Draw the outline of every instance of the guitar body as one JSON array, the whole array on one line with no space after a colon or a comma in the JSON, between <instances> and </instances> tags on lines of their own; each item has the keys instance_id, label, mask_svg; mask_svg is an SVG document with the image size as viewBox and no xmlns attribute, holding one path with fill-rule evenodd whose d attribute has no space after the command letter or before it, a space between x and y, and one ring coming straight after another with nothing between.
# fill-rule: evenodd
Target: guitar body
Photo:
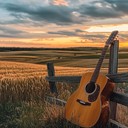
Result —
<instances>
[{"instance_id":1,"label":"guitar body","mask_svg":"<svg viewBox=\"0 0 128 128\"><path fill-rule=\"evenodd\" d=\"M88 92L88 84L90 81L93 73L89 72L83 75L81 80L80 85L76 91L72 94L70 98L69 98L65 107L65 118L69 121L82 127L90 127L94 126L97 122L100 116L102 110L101 95L104 88L107 83L108 79L107 77L101 74L99 74L95 84L95 88L90 92L89 90Z\"/></svg>"}]
</instances>

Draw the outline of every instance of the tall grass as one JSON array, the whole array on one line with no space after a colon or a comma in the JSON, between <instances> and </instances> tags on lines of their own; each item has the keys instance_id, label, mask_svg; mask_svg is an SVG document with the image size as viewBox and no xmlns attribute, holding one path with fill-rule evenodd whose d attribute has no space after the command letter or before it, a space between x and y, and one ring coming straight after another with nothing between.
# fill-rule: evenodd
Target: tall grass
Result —
<instances>
[{"instance_id":1,"label":"tall grass","mask_svg":"<svg viewBox=\"0 0 128 128\"><path fill-rule=\"evenodd\" d=\"M46 74L47 74L46 70L46 66L41 66L37 65L20 63L4 62L0 62L0 128L42 128L42 127L46 128L56 127L54 128L67 127L71 128L76 126L67 122L63 117L63 108L61 108L55 105L51 105L46 102L45 103L44 96L46 95L50 95L50 92L48 83L45 79ZM67 84L62 83L58 83L58 89L60 90L59 95L60 93L59 97L66 100L68 98L66 94L68 94L68 88Z\"/></svg>"},{"instance_id":2,"label":"tall grass","mask_svg":"<svg viewBox=\"0 0 128 128\"><path fill-rule=\"evenodd\" d=\"M44 96L47 95L52 95L50 92L48 82L44 79L47 74L46 66L40 65L29 64L19 63L6 62L2 61L4 62L0 62L0 128L54 128L80 128L66 121L63 116L63 112L64 108L56 105L51 105L44 100ZM78 85L77 84L72 86L66 83L57 83L57 87L59 91L59 96L57 96L61 99L67 100L71 94ZM57 67L56 70L56 74L59 75L80 75L85 72L89 70L87 69L82 68L62 67ZM128 108L120 106L118 106L118 108L117 119L122 123L123 123L128 126ZM92 70L94 69L89 69Z\"/></svg>"}]
</instances>

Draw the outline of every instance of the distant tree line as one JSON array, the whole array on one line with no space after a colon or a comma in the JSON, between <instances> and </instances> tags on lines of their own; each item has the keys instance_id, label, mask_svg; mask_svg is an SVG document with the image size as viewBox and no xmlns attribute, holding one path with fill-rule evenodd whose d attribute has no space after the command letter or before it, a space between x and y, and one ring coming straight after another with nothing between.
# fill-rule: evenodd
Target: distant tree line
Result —
<instances>
[{"instance_id":1,"label":"distant tree line","mask_svg":"<svg viewBox=\"0 0 128 128\"><path fill-rule=\"evenodd\" d=\"M29 51L38 50L42 50L42 48L29 48L15 47L0 47L0 52L13 51Z\"/></svg>"},{"instance_id":2,"label":"distant tree line","mask_svg":"<svg viewBox=\"0 0 128 128\"><path fill-rule=\"evenodd\" d=\"M102 48L94 47L77 47L63 48L36 48L30 47L32 48L18 47L0 47L0 52L4 52L13 51L30 51L43 50L64 50L68 51L66 50L73 51L78 51L91 50L99 50Z\"/></svg>"}]
</instances>

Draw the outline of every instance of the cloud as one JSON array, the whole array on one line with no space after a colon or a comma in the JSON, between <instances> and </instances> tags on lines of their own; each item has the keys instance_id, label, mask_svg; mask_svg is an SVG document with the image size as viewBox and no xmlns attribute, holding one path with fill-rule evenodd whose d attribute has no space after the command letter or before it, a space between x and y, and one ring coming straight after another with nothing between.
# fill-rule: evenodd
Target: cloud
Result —
<instances>
[{"instance_id":1,"label":"cloud","mask_svg":"<svg viewBox=\"0 0 128 128\"><path fill-rule=\"evenodd\" d=\"M42 32L36 33L32 33L21 30L7 26L0 26L0 37L3 38L35 38L42 37L46 37L49 35L46 35Z\"/></svg>"},{"instance_id":2,"label":"cloud","mask_svg":"<svg viewBox=\"0 0 128 128\"><path fill-rule=\"evenodd\" d=\"M42 43L44 42L39 43L35 42L29 42L19 41L9 40L11 41L6 41L0 40L1 47L7 47L5 46L12 47L38 47L38 48L46 46L46 47L52 45L48 43Z\"/></svg>"},{"instance_id":3,"label":"cloud","mask_svg":"<svg viewBox=\"0 0 128 128\"><path fill-rule=\"evenodd\" d=\"M48 34L60 35L67 36L78 36L76 32L72 31L59 31L55 32L48 32Z\"/></svg>"},{"instance_id":4,"label":"cloud","mask_svg":"<svg viewBox=\"0 0 128 128\"><path fill-rule=\"evenodd\" d=\"M3 34L0 34L0 38L15 38L15 36L10 34L5 34L7 35Z\"/></svg>"},{"instance_id":5,"label":"cloud","mask_svg":"<svg viewBox=\"0 0 128 128\"><path fill-rule=\"evenodd\" d=\"M76 29L73 31L74 30L70 31L59 31L55 32L57 31L49 32L47 33L51 35L49 36L56 35L58 37L66 37L64 36L69 37L77 37L82 41L73 41L76 43L85 43L85 44L89 42L92 43L105 43L108 37L106 34L107 33L100 32L102 33L98 32L100 33L91 32L87 32L79 29Z\"/></svg>"},{"instance_id":6,"label":"cloud","mask_svg":"<svg viewBox=\"0 0 128 128\"><path fill-rule=\"evenodd\" d=\"M81 37L86 38L95 38L102 39L106 38L106 35L103 33L88 33L84 35Z\"/></svg>"},{"instance_id":7,"label":"cloud","mask_svg":"<svg viewBox=\"0 0 128 128\"><path fill-rule=\"evenodd\" d=\"M110 3L103 1L94 1L87 4L84 4L80 5L78 9L77 10L81 15L81 16L85 17L83 16L87 16L92 19L98 18L96 19L101 18L102 18L101 21L104 17L104 19L111 18L115 18L119 17L117 18L124 16L122 12L119 10L117 10L114 8L113 7Z\"/></svg>"},{"instance_id":8,"label":"cloud","mask_svg":"<svg viewBox=\"0 0 128 128\"><path fill-rule=\"evenodd\" d=\"M64 35L62 36L71 36L69 37L73 36L78 37L82 39L88 39L92 40L99 39L100 40L101 39L105 39L106 38L106 34L104 33L96 33L90 32L92 33L88 32L78 29L73 30L75 31L62 31L52 32L48 32L48 34L51 34L60 36Z\"/></svg>"},{"instance_id":9,"label":"cloud","mask_svg":"<svg viewBox=\"0 0 128 128\"><path fill-rule=\"evenodd\" d=\"M65 0L52 0L52 3L55 5L61 5L68 6L68 2Z\"/></svg>"},{"instance_id":10,"label":"cloud","mask_svg":"<svg viewBox=\"0 0 128 128\"><path fill-rule=\"evenodd\" d=\"M75 29L75 32L86 32L80 29Z\"/></svg>"},{"instance_id":11,"label":"cloud","mask_svg":"<svg viewBox=\"0 0 128 128\"><path fill-rule=\"evenodd\" d=\"M16 16L18 15L16 14L21 15L25 20L25 18L27 19L28 18L34 21L44 21L49 23L53 23L61 25L66 25L74 23L78 23L80 22L75 15L72 14L73 10L70 8L66 6L49 5L45 6L30 6L22 4L5 3L0 5L2 6L1 7L9 11L11 15L15 17L16 18L20 18Z\"/></svg>"},{"instance_id":12,"label":"cloud","mask_svg":"<svg viewBox=\"0 0 128 128\"><path fill-rule=\"evenodd\" d=\"M122 32L120 33L118 38L120 39L118 40L124 41L122 42L128 41L128 33L124 32Z\"/></svg>"},{"instance_id":13,"label":"cloud","mask_svg":"<svg viewBox=\"0 0 128 128\"><path fill-rule=\"evenodd\" d=\"M123 0L122 2L119 0L103 0L105 1L110 4L111 4L111 5L115 10L119 12L120 11L121 13L122 11L124 15L127 15L128 9L128 1L127 0Z\"/></svg>"},{"instance_id":14,"label":"cloud","mask_svg":"<svg viewBox=\"0 0 128 128\"><path fill-rule=\"evenodd\" d=\"M63 36L67 38L68 37L78 37L82 39L103 39L106 37L104 33L89 33L85 31L83 31L92 26L106 24L104 25L111 24L120 24L125 22L127 25L128 0L124 2L120 2L120 0L29 0L31 1L23 0L6 0L0 2L0 13L1 11L0 20L0 37L7 38L5 37L16 38L25 38L23 39L30 38L42 38L52 38L61 37ZM21 27L17 27L13 27L18 25ZM80 29L83 27L85 28L82 30ZM41 31L45 31L45 33L41 32ZM127 38L123 36L122 36L122 38ZM34 31L37 31L37 32L34 33ZM3 16L6 15L5 17Z\"/></svg>"},{"instance_id":15,"label":"cloud","mask_svg":"<svg viewBox=\"0 0 128 128\"><path fill-rule=\"evenodd\" d=\"M93 21L97 19L102 18L101 20L110 18L112 19L116 18L120 18L126 15L127 15L128 7L128 2L121 2L121 4L119 0L96 0L98 1L92 0L87 1L83 0L74 0L76 1L68 0L44 0L42 3L40 0L37 2L37 4L35 0L32 1L34 2L27 2L23 1L22 3L20 0L20 4L15 3L3 2L0 3L0 7L4 9L10 13L10 17L11 16L15 19L8 21L13 24L14 23L28 24L30 23L36 26L37 24L41 26L41 25L51 23L53 23L57 25L65 25L82 24L88 22ZM3 23L4 25L4 22L1 22L0 23ZM5 23L9 23L7 22L5 22ZM39 2L39 1L40 1L40 5Z\"/></svg>"},{"instance_id":16,"label":"cloud","mask_svg":"<svg viewBox=\"0 0 128 128\"><path fill-rule=\"evenodd\" d=\"M17 38L22 37L22 36L27 34L27 32L13 28L12 28L8 26L0 26L0 37L7 38Z\"/></svg>"},{"instance_id":17,"label":"cloud","mask_svg":"<svg viewBox=\"0 0 128 128\"><path fill-rule=\"evenodd\" d=\"M6 27L4 26L0 26L0 31L6 34L6 33L9 34L17 34L26 33L24 31L15 29L15 28Z\"/></svg>"}]
</instances>

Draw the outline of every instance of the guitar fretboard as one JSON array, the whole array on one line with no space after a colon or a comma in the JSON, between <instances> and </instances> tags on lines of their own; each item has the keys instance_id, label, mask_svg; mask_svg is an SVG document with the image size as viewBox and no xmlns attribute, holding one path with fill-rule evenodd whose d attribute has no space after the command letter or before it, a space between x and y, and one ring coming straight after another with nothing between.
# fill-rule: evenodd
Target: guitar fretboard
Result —
<instances>
[{"instance_id":1,"label":"guitar fretboard","mask_svg":"<svg viewBox=\"0 0 128 128\"><path fill-rule=\"evenodd\" d=\"M101 54L102 54L100 57L95 69L93 74L91 78L91 82L94 82L95 83L98 77L100 70L101 67L106 54L107 48L108 50L109 45L106 44L104 48L105 49L103 49Z\"/></svg>"},{"instance_id":2,"label":"guitar fretboard","mask_svg":"<svg viewBox=\"0 0 128 128\"><path fill-rule=\"evenodd\" d=\"M100 57L95 69L90 81L90 82L94 82L95 83L98 77L100 70L101 67L106 54L107 48L108 50L109 44L111 44L114 40L114 39L118 33L118 31L113 31L110 36L106 42L106 43L103 49Z\"/></svg>"}]
</instances>

